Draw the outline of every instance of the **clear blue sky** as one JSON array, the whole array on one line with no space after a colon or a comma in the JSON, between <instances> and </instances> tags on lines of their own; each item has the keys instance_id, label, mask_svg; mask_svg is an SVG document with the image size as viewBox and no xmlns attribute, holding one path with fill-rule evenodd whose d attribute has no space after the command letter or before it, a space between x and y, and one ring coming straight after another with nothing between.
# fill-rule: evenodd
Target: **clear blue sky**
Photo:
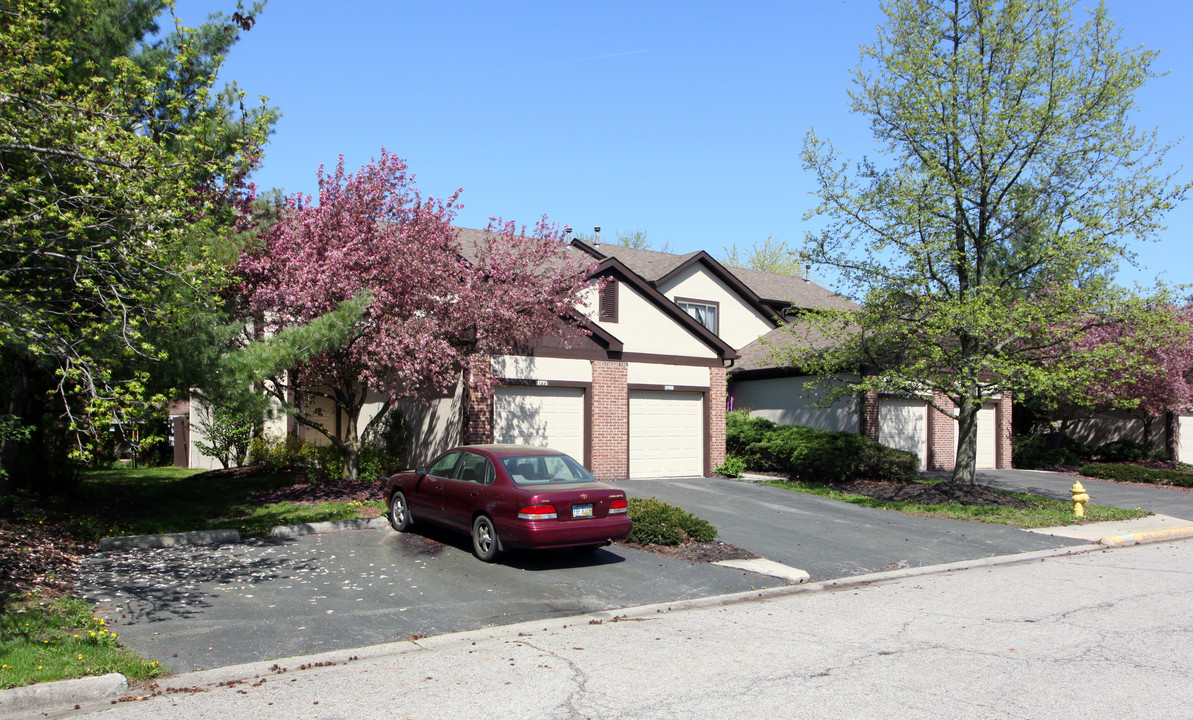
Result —
<instances>
[{"instance_id":1,"label":"clear blue sky","mask_svg":"<svg viewBox=\"0 0 1193 720\"><path fill-rule=\"evenodd\" d=\"M260 187L314 192L316 168L343 155L349 170L363 165L383 147L407 160L424 193L443 196L463 187L459 226L484 227L490 214L532 225L540 215L587 232L600 225L603 238L642 229L656 247L668 242L675 253L704 249L715 255L732 243L743 249L771 235L796 247L802 240L813 181L800 165L799 150L809 128L832 139L845 156L856 160L873 148L866 119L848 114L846 90L862 44L872 42L883 18L876 0L513 2L449 2L273 0L229 55L220 79L236 81L252 98L264 94L283 114L256 179ZM1193 172L1193 62L1193 3L1186 0L1109 0L1108 6L1128 45L1162 50L1155 69L1170 72L1140 92L1136 125L1157 129L1166 140L1187 139L1169 156L1169 167L1188 180ZM1193 208L1187 204L1168 217L1169 228L1156 243L1137 246L1142 270L1123 269L1120 282L1150 284L1158 275L1170 284L1193 282ZM176 14L194 25L216 10L230 11L233 0L178 0Z\"/></svg>"}]
</instances>

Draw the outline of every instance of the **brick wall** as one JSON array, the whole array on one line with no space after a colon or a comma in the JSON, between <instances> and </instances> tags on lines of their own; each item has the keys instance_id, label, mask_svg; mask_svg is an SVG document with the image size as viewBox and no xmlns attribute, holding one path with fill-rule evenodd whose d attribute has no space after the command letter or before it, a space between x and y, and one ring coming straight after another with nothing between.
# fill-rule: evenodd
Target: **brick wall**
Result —
<instances>
[{"instance_id":1,"label":"brick wall","mask_svg":"<svg viewBox=\"0 0 1193 720\"><path fill-rule=\"evenodd\" d=\"M726 448L726 414L727 392L727 372L725 368L711 367L710 372L710 382L709 391L706 396L708 459L708 466L705 470L706 475L711 475L717 467L724 463Z\"/></svg>"},{"instance_id":2,"label":"brick wall","mask_svg":"<svg viewBox=\"0 0 1193 720\"><path fill-rule=\"evenodd\" d=\"M478 390L474 383L479 379L492 380L492 364L489 356L478 356L470 359L467 375L473 381L466 383L465 398L463 440L464 444L484 444L493 442L493 387L491 382L485 382L487 390Z\"/></svg>"},{"instance_id":3,"label":"brick wall","mask_svg":"<svg viewBox=\"0 0 1193 720\"><path fill-rule=\"evenodd\" d=\"M592 361L592 413L590 469L596 478L602 480L618 480L627 478L629 473L628 398L628 371L626 362Z\"/></svg>"},{"instance_id":4,"label":"brick wall","mask_svg":"<svg viewBox=\"0 0 1193 720\"><path fill-rule=\"evenodd\" d=\"M949 471L953 470L956 460L956 439L954 429L954 420L934 407L928 406L928 469ZM954 407L950 399L937 394L934 401L939 405L950 409Z\"/></svg>"}]
</instances>

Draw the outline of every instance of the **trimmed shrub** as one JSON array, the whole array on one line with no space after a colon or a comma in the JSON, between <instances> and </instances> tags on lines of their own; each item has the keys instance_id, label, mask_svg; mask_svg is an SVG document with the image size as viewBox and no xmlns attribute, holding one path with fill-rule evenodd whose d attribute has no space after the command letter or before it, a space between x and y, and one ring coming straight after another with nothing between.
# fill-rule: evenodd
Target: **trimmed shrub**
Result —
<instances>
[{"instance_id":1,"label":"trimmed shrub","mask_svg":"<svg viewBox=\"0 0 1193 720\"><path fill-rule=\"evenodd\" d=\"M1030 469L1079 465L1089 462L1092 458L1091 449L1063 433L1043 433L1031 435L1017 436L1012 440L1013 448L1013 462L1015 468Z\"/></svg>"},{"instance_id":2,"label":"trimmed shrub","mask_svg":"<svg viewBox=\"0 0 1193 720\"><path fill-rule=\"evenodd\" d=\"M1152 468L1136 465L1116 463L1090 463L1079 467L1080 474L1088 477L1112 480L1153 484L1162 484L1175 485L1181 487L1193 487L1193 472L1183 470Z\"/></svg>"},{"instance_id":3,"label":"trimmed shrub","mask_svg":"<svg viewBox=\"0 0 1193 720\"><path fill-rule=\"evenodd\" d=\"M638 498L629 498L628 512L633 521L633 527L626 541L631 543L644 544L679 545L687 541L709 542L717 538L717 531L712 524L678 507L653 498L648 499Z\"/></svg>"},{"instance_id":4,"label":"trimmed shrub","mask_svg":"<svg viewBox=\"0 0 1193 720\"><path fill-rule=\"evenodd\" d=\"M747 418L743 412L730 413L727 424L727 450L742 460L749 469L784 472L802 481L833 483L864 479L892 482L910 482L918 469L918 457L913 453L889 448L858 434L838 431L825 431L801 426L785 425L781 426L762 418Z\"/></svg>"},{"instance_id":5,"label":"trimmed shrub","mask_svg":"<svg viewBox=\"0 0 1193 720\"><path fill-rule=\"evenodd\" d=\"M1109 442L1097 448L1095 455L1098 462L1113 463L1128 463L1142 461L1148 457L1148 451L1142 444L1129 440L1119 440Z\"/></svg>"},{"instance_id":6,"label":"trimmed shrub","mask_svg":"<svg viewBox=\"0 0 1193 720\"><path fill-rule=\"evenodd\" d=\"M763 470L772 470L773 459L761 455L760 445L777 427L775 423L765 418L750 418L745 411L733 411L726 415L726 452L741 458L748 468Z\"/></svg>"},{"instance_id":7,"label":"trimmed shrub","mask_svg":"<svg viewBox=\"0 0 1193 720\"><path fill-rule=\"evenodd\" d=\"M735 455L727 453L724 462L715 469L715 472L726 477L735 478L741 477L747 468L745 461L741 458Z\"/></svg>"}]
</instances>

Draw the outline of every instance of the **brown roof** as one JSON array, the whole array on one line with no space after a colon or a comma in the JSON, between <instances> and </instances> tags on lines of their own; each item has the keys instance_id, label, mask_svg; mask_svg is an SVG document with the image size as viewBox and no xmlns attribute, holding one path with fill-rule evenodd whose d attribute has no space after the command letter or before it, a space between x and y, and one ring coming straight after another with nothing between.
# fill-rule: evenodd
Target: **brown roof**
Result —
<instances>
[{"instance_id":1,"label":"brown roof","mask_svg":"<svg viewBox=\"0 0 1193 720\"><path fill-rule=\"evenodd\" d=\"M731 371L735 374L775 368L783 368L787 366L787 361L782 352L796 347L815 350L833 347L834 340L805 319L773 330L741 349Z\"/></svg>"},{"instance_id":2,"label":"brown roof","mask_svg":"<svg viewBox=\"0 0 1193 720\"><path fill-rule=\"evenodd\" d=\"M633 248L618 244L588 244L591 248L605 257L615 257L631 270L649 282L654 282L667 274L678 266L699 253L695 252L682 255L638 248Z\"/></svg>"},{"instance_id":3,"label":"brown roof","mask_svg":"<svg viewBox=\"0 0 1193 720\"><path fill-rule=\"evenodd\" d=\"M721 265L762 300L772 305L784 305L788 303L799 308L857 309L858 305L851 300L798 276ZM627 267L651 283L656 282L701 253L674 254L638 248L633 248L618 244L587 245L603 257L615 257ZM709 262L718 262L713 257L707 256Z\"/></svg>"},{"instance_id":4,"label":"brown roof","mask_svg":"<svg viewBox=\"0 0 1193 720\"><path fill-rule=\"evenodd\" d=\"M857 304L848 298L833 292L804 278L792 275L727 266L727 269L753 290L760 297L770 303L779 303L790 302L792 306L800 308L826 308L846 310L860 308Z\"/></svg>"}]
</instances>

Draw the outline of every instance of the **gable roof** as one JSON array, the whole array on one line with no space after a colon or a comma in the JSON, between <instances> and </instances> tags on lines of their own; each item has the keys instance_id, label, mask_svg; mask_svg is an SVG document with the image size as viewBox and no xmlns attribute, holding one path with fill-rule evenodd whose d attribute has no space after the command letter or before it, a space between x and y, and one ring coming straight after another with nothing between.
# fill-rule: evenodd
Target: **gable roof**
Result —
<instances>
[{"instance_id":1,"label":"gable roof","mask_svg":"<svg viewBox=\"0 0 1193 720\"><path fill-rule=\"evenodd\" d=\"M732 360L737 357L736 351L718 336L685 312L663 295L635 269L628 266L618 257L601 256L577 246L577 240L565 248L565 254L571 258L589 261L599 261L589 276L595 279L605 275L615 275L620 280L632 286L665 314L716 352L719 357ZM473 264L479 264L484 240L490 231L456 227L459 250L464 259ZM596 342L612 352L622 352L623 342L596 323L589 320L577 312L573 320L589 331ZM655 253L671 258L677 257L667 253ZM675 265L670 260L660 264ZM645 269L648 264L638 264Z\"/></svg>"},{"instance_id":2,"label":"gable roof","mask_svg":"<svg viewBox=\"0 0 1193 720\"><path fill-rule=\"evenodd\" d=\"M592 276L599 277L606 275L614 275L619 280L629 285L673 320L716 350L719 356L725 359L734 359L738 357L738 352L718 336L700 323L631 270L617 258L605 258Z\"/></svg>"},{"instance_id":3,"label":"gable roof","mask_svg":"<svg viewBox=\"0 0 1193 720\"><path fill-rule=\"evenodd\" d=\"M681 255L614 244L591 244L573 239L572 245L598 259L614 257L653 285L662 283L696 263L703 263L710 271L736 290L747 303L759 308L764 305L763 314L769 316L788 307L805 308L858 309L858 305L851 300L798 276L755 270L724 265L703 250Z\"/></svg>"}]
</instances>

